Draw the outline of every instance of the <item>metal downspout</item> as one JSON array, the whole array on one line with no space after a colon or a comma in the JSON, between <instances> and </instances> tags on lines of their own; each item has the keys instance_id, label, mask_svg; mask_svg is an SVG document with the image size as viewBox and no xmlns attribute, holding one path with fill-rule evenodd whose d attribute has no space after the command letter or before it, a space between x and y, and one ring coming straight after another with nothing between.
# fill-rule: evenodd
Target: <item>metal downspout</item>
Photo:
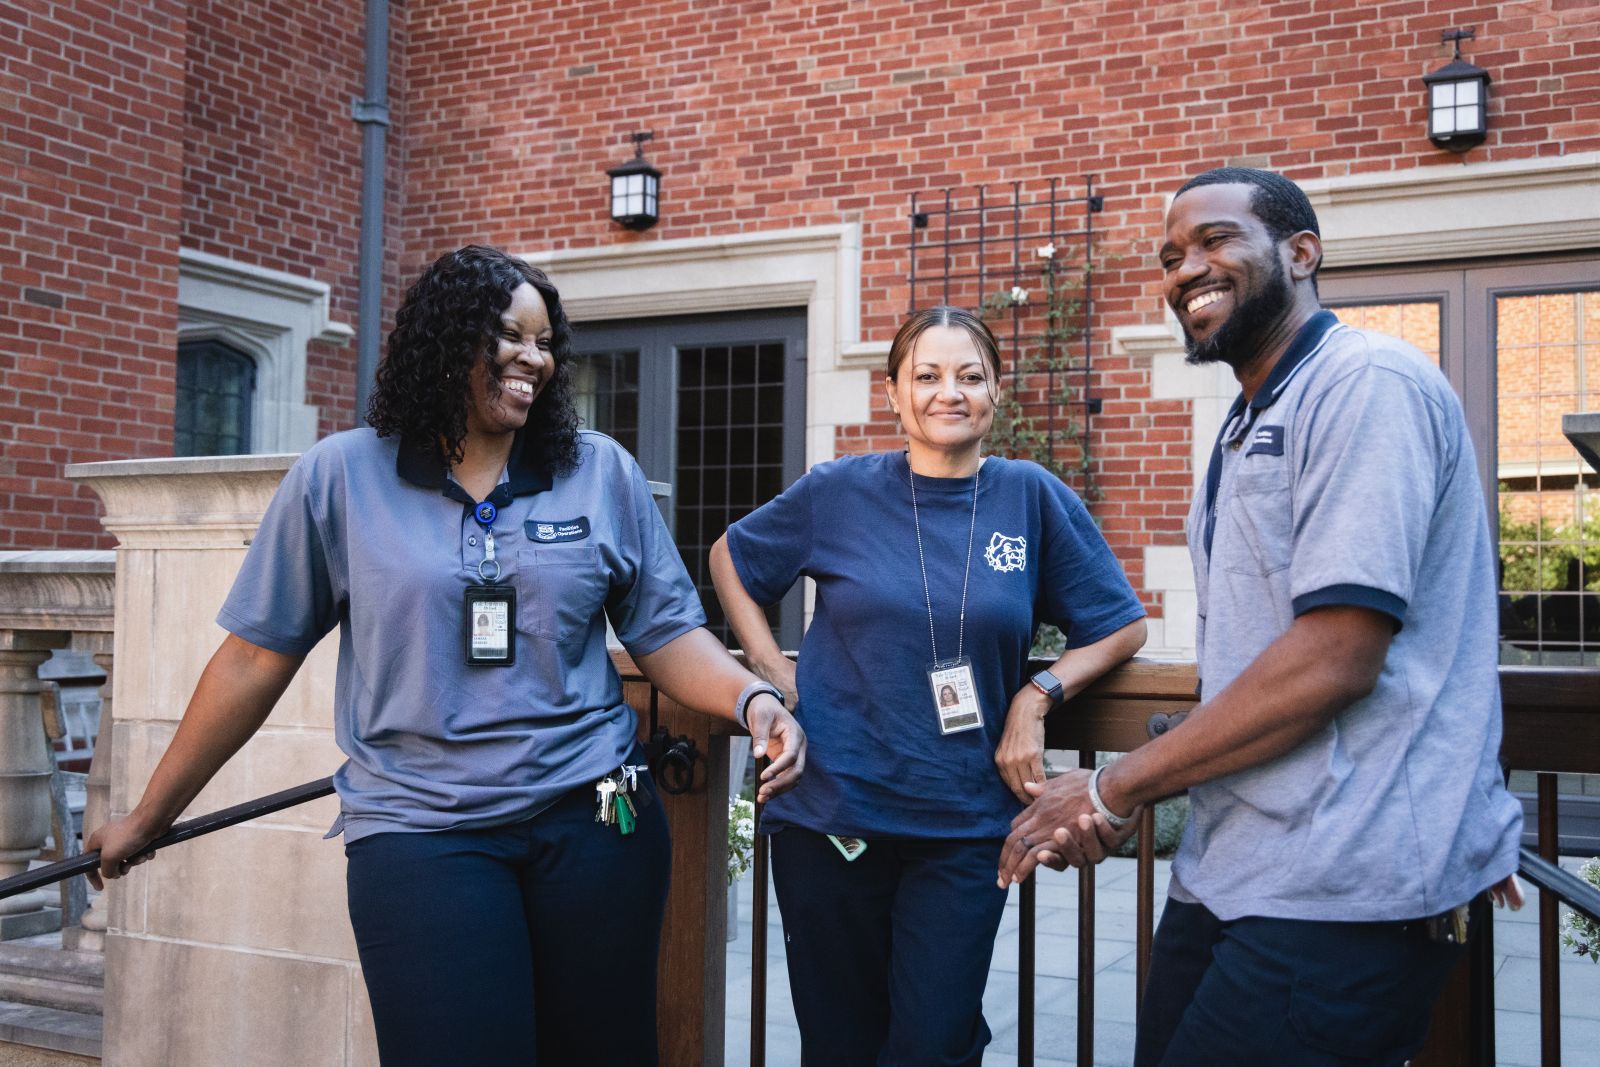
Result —
<instances>
[{"instance_id":1,"label":"metal downspout","mask_svg":"<svg viewBox=\"0 0 1600 1067\"><path fill-rule=\"evenodd\" d=\"M353 119L362 128L362 176L359 251L358 342L355 425L363 425L378 362L382 316L382 302L386 142L389 114L387 91L389 32L387 0L367 0L365 7L365 60L363 98L354 103Z\"/></svg>"}]
</instances>

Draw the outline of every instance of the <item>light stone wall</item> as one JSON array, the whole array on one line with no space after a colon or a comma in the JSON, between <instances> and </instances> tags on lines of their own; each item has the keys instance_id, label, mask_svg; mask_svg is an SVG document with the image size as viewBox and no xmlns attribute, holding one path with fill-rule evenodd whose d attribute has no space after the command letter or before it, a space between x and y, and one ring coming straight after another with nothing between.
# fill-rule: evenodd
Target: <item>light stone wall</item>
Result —
<instances>
[{"instance_id":1,"label":"light stone wall","mask_svg":"<svg viewBox=\"0 0 1600 1067\"><path fill-rule=\"evenodd\" d=\"M343 847L320 837L337 813L336 799L325 798L163 852L110 887L103 1058L106 1065L361 1065L378 1063L371 1021L345 907ZM130 461L69 466L68 477L93 486L105 502L105 527L118 538L111 810L120 814L132 808L176 728L200 672L225 633L213 622L267 503L294 456L252 456L217 459ZM209 812L329 774L343 761L333 741L331 704L337 639L316 648L262 729L201 793L184 817Z\"/></svg>"}]
</instances>

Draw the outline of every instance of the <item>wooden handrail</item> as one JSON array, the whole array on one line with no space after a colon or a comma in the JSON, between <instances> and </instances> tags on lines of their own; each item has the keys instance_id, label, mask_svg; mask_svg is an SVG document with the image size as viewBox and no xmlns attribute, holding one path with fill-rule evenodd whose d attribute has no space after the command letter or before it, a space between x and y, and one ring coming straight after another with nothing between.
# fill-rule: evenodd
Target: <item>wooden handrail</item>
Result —
<instances>
[{"instance_id":1,"label":"wooden handrail","mask_svg":"<svg viewBox=\"0 0 1600 1067\"><path fill-rule=\"evenodd\" d=\"M1499 668L1503 710L1502 761L1516 770L1586 773L1600 773L1600 668L1507 666ZM1087 688L1047 720L1047 744L1052 748L1115 752L1130 751L1147 741L1150 716L1190 711L1198 702L1195 663L1133 659ZM1036 660L1029 669L1044 669L1050 661Z\"/></svg>"}]
</instances>

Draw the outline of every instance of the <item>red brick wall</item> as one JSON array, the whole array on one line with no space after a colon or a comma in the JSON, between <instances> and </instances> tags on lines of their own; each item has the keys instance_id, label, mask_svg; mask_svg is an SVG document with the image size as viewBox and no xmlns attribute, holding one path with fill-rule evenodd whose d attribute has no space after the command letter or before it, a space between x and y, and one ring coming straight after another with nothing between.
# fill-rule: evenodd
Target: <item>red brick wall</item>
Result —
<instances>
[{"instance_id":1,"label":"red brick wall","mask_svg":"<svg viewBox=\"0 0 1600 1067\"><path fill-rule=\"evenodd\" d=\"M22 0L0 7L0 548L80 548L110 545L98 524L96 497L60 477L67 462L171 455L181 151L184 4L179 0L53 3Z\"/></svg>"},{"instance_id":2,"label":"red brick wall","mask_svg":"<svg viewBox=\"0 0 1600 1067\"><path fill-rule=\"evenodd\" d=\"M185 246L262 267L309 277L332 285L331 318L355 327L357 320L362 131L352 120L352 102L362 96L364 4L342 0L289 0L244 4L228 0L194 0L190 3L186 49L182 241ZM314 342L308 348L306 402L320 406L322 434L354 426L354 346ZM389 216L398 214L398 163L391 169ZM397 36L392 59L403 60L405 38Z\"/></svg>"},{"instance_id":3,"label":"red brick wall","mask_svg":"<svg viewBox=\"0 0 1600 1067\"><path fill-rule=\"evenodd\" d=\"M1141 546L1178 540L1188 485L1188 404L1149 401L1148 366L1110 351L1110 329L1158 315L1153 253L1163 197L1187 174L1218 163L1262 164L1303 179L1461 162L1426 142L1420 76L1447 61L1441 29L1475 26L1466 54L1493 74L1490 138L1466 162L1600 150L1600 2L1478 3L1334 0L1173 5L1015 0L1003 3L573 2L532 8L518 0L438 0L394 5L387 306L391 313L402 284L436 253L476 239L522 249L602 245L856 220L863 227L863 336L886 341L905 306L905 218L911 192L1095 174L1106 200L1096 292L1096 391L1106 402L1092 430L1105 530L1137 580ZM170 453L177 246L182 245L330 282L335 318L355 325L360 135L348 112L361 84L361 5L329 0L62 3L22 0L0 14L0 248L0 425L0 545L45 547L100 543L91 498L55 479L65 461ZM655 129L648 155L665 173L662 223L644 235L622 232L607 220L603 170L627 156L627 133ZM324 432L352 424L354 346L312 345L308 400L322 407ZM880 402L876 420L840 431L842 450L886 447L895 439Z\"/></svg>"},{"instance_id":4,"label":"red brick wall","mask_svg":"<svg viewBox=\"0 0 1600 1067\"><path fill-rule=\"evenodd\" d=\"M1104 529L1138 584L1142 545L1179 541L1189 485L1187 403L1149 401L1148 365L1110 352L1111 327L1154 319L1159 305L1152 259L1164 196L1191 172L1227 163L1272 167L1302 180L1428 165L1460 166L1460 156L1434 149L1425 136L1421 76L1449 61L1440 30L1475 26L1466 56L1492 73L1491 135L1467 162L1600 150L1600 3L1557 0L1523 3L1321 0L1249 4L1204 0L1182 5L1024 0L989 3L572 3L529 10L520 3L459 0L429 5L411 18L405 265L410 274L431 254L472 238L524 249L602 245L855 220L863 224L863 334L887 341L906 305L905 223L911 192L1096 173L1107 205L1098 222L1107 256L1096 290L1097 391L1107 402L1094 423ZM653 128L648 157L664 171L662 222L643 236L622 232L607 220L603 169L627 157L626 134ZM887 447L895 439L880 398L875 422L841 431L841 450Z\"/></svg>"}]
</instances>

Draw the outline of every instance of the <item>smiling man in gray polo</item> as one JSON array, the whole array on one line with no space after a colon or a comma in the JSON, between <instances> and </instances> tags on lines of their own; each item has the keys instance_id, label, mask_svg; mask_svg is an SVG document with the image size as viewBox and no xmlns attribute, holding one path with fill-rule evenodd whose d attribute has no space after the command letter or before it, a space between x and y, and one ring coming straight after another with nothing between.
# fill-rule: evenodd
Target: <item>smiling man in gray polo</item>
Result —
<instances>
[{"instance_id":1,"label":"smiling man in gray polo","mask_svg":"<svg viewBox=\"0 0 1600 1067\"><path fill-rule=\"evenodd\" d=\"M1198 653L1202 702L1182 725L1100 772L1068 774L1036 789L1039 799L1018 818L1002 859L1002 879L1024 876L1035 862L1096 862L1106 843L1126 837L1138 806L1188 788L1193 812L1176 859L1139 1020L1138 1067L1210 1064L1400 1064L1422 1044L1432 1003L1462 949L1456 910L1485 891L1514 904L1521 809L1502 784L1493 542L1461 405L1437 368L1401 340L1342 326L1316 297L1322 244L1312 207L1294 183L1268 172L1226 168L1193 178L1174 197L1160 254L1166 298L1184 330L1192 362L1228 362L1243 388L1223 426L1187 525L1199 601Z\"/></svg>"}]
</instances>

